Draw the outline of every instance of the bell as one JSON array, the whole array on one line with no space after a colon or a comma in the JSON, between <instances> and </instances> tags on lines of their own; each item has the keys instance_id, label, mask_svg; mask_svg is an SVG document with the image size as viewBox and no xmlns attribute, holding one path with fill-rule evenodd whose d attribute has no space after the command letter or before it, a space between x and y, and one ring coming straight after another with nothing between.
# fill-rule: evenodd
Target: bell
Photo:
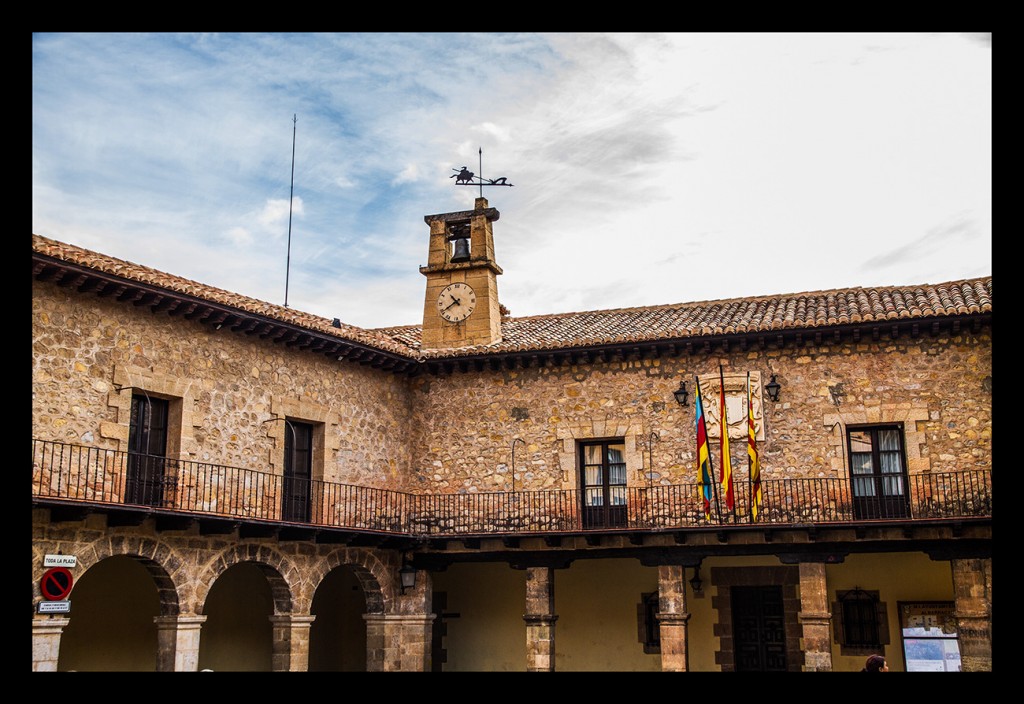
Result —
<instances>
[{"instance_id":1,"label":"bell","mask_svg":"<svg viewBox=\"0 0 1024 704\"><path fill-rule=\"evenodd\" d=\"M454 251L450 261L455 262L468 261L470 258L469 245L468 240L463 238L455 240Z\"/></svg>"}]
</instances>

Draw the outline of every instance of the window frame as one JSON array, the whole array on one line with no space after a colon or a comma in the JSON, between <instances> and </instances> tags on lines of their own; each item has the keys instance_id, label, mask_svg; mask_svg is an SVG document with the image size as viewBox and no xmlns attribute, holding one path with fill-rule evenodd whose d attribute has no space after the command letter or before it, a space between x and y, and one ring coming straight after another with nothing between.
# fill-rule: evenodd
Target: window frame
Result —
<instances>
[{"instance_id":1,"label":"window frame","mask_svg":"<svg viewBox=\"0 0 1024 704\"><path fill-rule=\"evenodd\" d=\"M282 487L282 520L306 523L310 522L312 506L313 462L316 438L316 425L311 423L285 418L285 424Z\"/></svg>"},{"instance_id":2,"label":"window frame","mask_svg":"<svg viewBox=\"0 0 1024 704\"><path fill-rule=\"evenodd\" d=\"M626 444L624 438L585 439L578 442L578 483L583 524L583 528L612 528L625 527L628 523L628 469L626 461ZM600 462L594 462L588 455L588 448L600 448ZM596 468L600 473L596 482L588 476L588 469L592 471ZM613 462L610 455L612 450L620 452L620 459ZM597 496L600 491L600 503L590 501ZM612 477L614 471L615 477L614 483Z\"/></svg>"},{"instance_id":3,"label":"window frame","mask_svg":"<svg viewBox=\"0 0 1024 704\"><path fill-rule=\"evenodd\" d=\"M661 650L660 631L660 624L658 618L660 608L659 591L641 593L641 600L637 607L638 629L638 640L642 645L644 654L660 654Z\"/></svg>"},{"instance_id":4,"label":"window frame","mask_svg":"<svg viewBox=\"0 0 1024 704\"><path fill-rule=\"evenodd\" d=\"M865 590L857 587L836 591L836 601L832 604L834 639L840 646L840 654L846 656L865 656L881 652L890 641L887 606L877 590ZM847 605L856 605L860 622L859 630L865 630L865 622L871 622L867 629L875 638L851 638L848 617ZM874 639L878 642L867 642Z\"/></svg>"},{"instance_id":5,"label":"window frame","mask_svg":"<svg viewBox=\"0 0 1024 704\"><path fill-rule=\"evenodd\" d=\"M124 494L124 502L162 508L166 502L173 500L173 488L176 483L173 463L168 460L168 449L171 430L171 401L139 389L140 393L133 392L130 400Z\"/></svg>"},{"instance_id":6,"label":"window frame","mask_svg":"<svg viewBox=\"0 0 1024 704\"><path fill-rule=\"evenodd\" d=\"M903 518L909 516L909 480L905 429L902 423L889 423L848 425L845 434L848 461L847 466L850 482L850 491L855 517L859 519L878 518ZM866 438L869 442L870 451L855 450ZM894 442L896 447L886 447ZM897 465L895 472L890 468Z\"/></svg>"}]
</instances>

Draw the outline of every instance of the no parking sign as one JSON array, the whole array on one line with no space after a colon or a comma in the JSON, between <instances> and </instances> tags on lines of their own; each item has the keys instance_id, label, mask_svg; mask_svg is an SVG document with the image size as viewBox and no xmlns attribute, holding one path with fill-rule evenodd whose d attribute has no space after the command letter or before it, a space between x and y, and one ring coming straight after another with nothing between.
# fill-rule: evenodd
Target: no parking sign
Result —
<instances>
[{"instance_id":1,"label":"no parking sign","mask_svg":"<svg viewBox=\"0 0 1024 704\"><path fill-rule=\"evenodd\" d=\"M40 583L40 587L42 595L46 600L53 601L63 600L67 597L71 590L73 583L73 579L70 570L64 567L52 567L45 572L42 577Z\"/></svg>"}]
</instances>

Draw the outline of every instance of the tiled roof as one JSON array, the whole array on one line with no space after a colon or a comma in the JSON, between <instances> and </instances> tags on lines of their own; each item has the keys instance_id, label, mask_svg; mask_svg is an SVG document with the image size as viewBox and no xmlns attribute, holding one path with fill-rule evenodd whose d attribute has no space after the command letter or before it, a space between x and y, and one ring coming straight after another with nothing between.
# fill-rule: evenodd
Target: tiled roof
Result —
<instances>
[{"instance_id":1,"label":"tiled roof","mask_svg":"<svg viewBox=\"0 0 1024 704\"><path fill-rule=\"evenodd\" d=\"M338 329L329 320L229 292L35 235L32 248L43 254L109 274L160 287L399 354L426 358L453 357L470 354L540 351L593 346L694 339L706 336L767 333L865 323L899 322L969 314L991 313L992 276L933 284L855 288L633 308L555 314L503 319L501 342L491 345L420 353L421 325L366 329L343 324Z\"/></svg>"},{"instance_id":2,"label":"tiled roof","mask_svg":"<svg viewBox=\"0 0 1024 704\"><path fill-rule=\"evenodd\" d=\"M489 352L539 351L575 347L685 339L733 334L767 333L788 330L822 328L861 323L915 320L976 313L991 313L992 281L991 276L936 284L856 288L644 307L556 314L504 319L502 342L489 346L458 350L457 354ZM412 347L419 347L421 326L383 328L376 331ZM440 350L424 353L428 357L451 356L453 351Z\"/></svg>"},{"instance_id":3,"label":"tiled roof","mask_svg":"<svg viewBox=\"0 0 1024 704\"><path fill-rule=\"evenodd\" d=\"M406 356L416 355L416 350L390 337L365 329L341 323L341 327L334 327L331 320L230 292L129 262L33 234L33 251L70 263L87 267L95 271L154 286L251 313L339 338L343 340Z\"/></svg>"}]
</instances>

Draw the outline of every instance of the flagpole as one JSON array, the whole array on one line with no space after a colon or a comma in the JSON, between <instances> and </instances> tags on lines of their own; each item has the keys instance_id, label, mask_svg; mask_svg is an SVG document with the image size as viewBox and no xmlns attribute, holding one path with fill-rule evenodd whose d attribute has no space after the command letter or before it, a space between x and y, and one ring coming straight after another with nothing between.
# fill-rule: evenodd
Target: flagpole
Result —
<instances>
[{"instance_id":1,"label":"flagpole","mask_svg":"<svg viewBox=\"0 0 1024 704\"><path fill-rule=\"evenodd\" d=\"M716 510L716 515L717 521L720 525L722 523L721 500L719 492L719 482L715 481L713 475L713 467L711 467L712 473L712 482L713 492ZM709 457L709 467L711 466L710 455Z\"/></svg>"},{"instance_id":2,"label":"flagpole","mask_svg":"<svg viewBox=\"0 0 1024 704\"><path fill-rule=\"evenodd\" d=\"M709 468L716 513L717 523L722 524L721 499L719 489L720 482L714 478L713 462L711 458L711 454L709 449Z\"/></svg>"},{"instance_id":3,"label":"flagpole","mask_svg":"<svg viewBox=\"0 0 1024 704\"><path fill-rule=\"evenodd\" d=\"M749 370L747 376L747 417L748 481L748 510L751 523L757 522L760 513L761 505L761 486L760 477L761 469L760 458L756 442L756 432L753 416L753 397Z\"/></svg>"}]
</instances>

